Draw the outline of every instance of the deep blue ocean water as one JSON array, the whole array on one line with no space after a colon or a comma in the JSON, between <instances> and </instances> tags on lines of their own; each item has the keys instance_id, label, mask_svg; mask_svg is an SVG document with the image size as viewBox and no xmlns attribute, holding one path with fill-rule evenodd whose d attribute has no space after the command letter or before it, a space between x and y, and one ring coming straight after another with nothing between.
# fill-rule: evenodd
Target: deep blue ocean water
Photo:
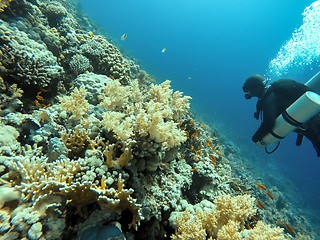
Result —
<instances>
[{"instance_id":1,"label":"deep blue ocean water","mask_svg":"<svg viewBox=\"0 0 320 240\"><path fill-rule=\"evenodd\" d=\"M273 155L268 155L261 149L251 142L251 137L260 123L253 118L256 100L244 100L241 86L248 76L255 73L264 74L268 71L268 66L271 60L275 58L282 45L291 38L293 32L302 25L302 14L305 8L315 1L309 0L237 0L229 1L199 0L195 1L185 0L165 0L161 1L139 0L135 1L129 0L79 0L83 9L93 21L101 26L109 38L124 52L138 61L144 70L156 78L157 82L162 82L167 79L172 80L172 85L175 90L182 91L193 98L191 102L193 111L208 123L217 126L220 132L227 135L232 141L242 149L244 155L248 155L252 165L261 175L268 176L268 168L263 166L271 165L275 167L271 174L285 177L274 183L279 189L284 191L284 195L293 201L307 213L315 224L319 223L320 217L320 194L319 190L320 182L320 161L311 145L306 139L300 147L295 146L295 134L291 135L282 141L278 150ZM313 68L294 67L284 77L290 77L304 83L315 73L320 70L319 65L314 64ZM122 34L127 34L126 41L121 40ZM163 48L167 49L166 53L161 53Z\"/></svg>"}]
</instances>

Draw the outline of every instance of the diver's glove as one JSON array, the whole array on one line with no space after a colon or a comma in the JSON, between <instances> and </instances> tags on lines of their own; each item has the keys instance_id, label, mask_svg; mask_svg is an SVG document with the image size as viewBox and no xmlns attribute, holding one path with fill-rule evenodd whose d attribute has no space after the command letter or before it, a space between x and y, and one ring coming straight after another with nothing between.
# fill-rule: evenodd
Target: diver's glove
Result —
<instances>
[{"instance_id":1,"label":"diver's glove","mask_svg":"<svg viewBox=\"0 0 320 240\"><path fill-rule=\"evenodd\" d=\"M300 146L302 144L303 136L302 134L298 133L297 136L296 142L296 146Z\"/></svg>"},{"instance_id":2,"label":"diver's glove","mask_svg":"<svg viewBox=\"0 0 320 240\"><path fill-rule=\"evenodd\" d=\"M258 138L254 135L252 136L252 140L255 144L256 143L261 139Z\"/></svg>"},{"instance_id":3,"label":"diver's glove","mask_svg":"<svg viewBox=\"0 0 320 240\"><path fill-rule=\"evenodd\" d=\"M259 139L254 136L253 135L252 140L253 142L260 146L265 146L266 145L263 141L262 139Z\"/></svg>"}]
</instances>

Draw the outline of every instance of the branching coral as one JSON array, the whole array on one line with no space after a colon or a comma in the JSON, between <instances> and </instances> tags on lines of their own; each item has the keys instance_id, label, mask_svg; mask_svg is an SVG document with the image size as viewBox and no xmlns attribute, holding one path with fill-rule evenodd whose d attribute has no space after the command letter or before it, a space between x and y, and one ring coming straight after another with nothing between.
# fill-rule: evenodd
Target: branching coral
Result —
<instances>
[{"instance_id":1,"label":"branching coral","mask_svg":"<svg viewBox=\"0 0 320 240\"><path fill-rule=\"evenodd\" d=\"M0 182L4 187L1 188L12 189L12 198L2 198L0 206L5 206L8 201L17 198L16 192L21 192L19 208L28 207L35 214L39 214L39 220L32 223L41 222L41 216L45 217L50 212L61 215L65 214L66 209L65 205L71 205L77 208L80 215L83 207L87 205L95 202L99 204L101 208L108 212L120 212L125 209L129 209L132 213L133 217L130 225L136 227L138 226L142 217L140 211L140 206L132 196L133 189L125 189L123 181L120 174L117 184L115 188L107 185L105 179L103 178L92 181L82 179L82 172L88 169L86 161L80 159L76 161L62 160L57 160L49 164L44 157L30 157L26 158L15 158L3 161L3 165L6 169L1 174ZM13 224L10 231L21 231L13 223L15 217L11 216L11 224Z\"/></svg>"},{"instance_id":2,"label":"branching coral","mask_svg":"<svg viewBox=\"0 0 320 240\"><path fill-rule=\"evenodd\" d=\"M69 151L69 157L75 158L84 156L86 150L90 148L98 148L103 154L108 168L121 168L127 165L134 157L143 158L144 166L140 169L147 169L155 171L164 159L166 151L178 147L187 139L186 134L180 123L186 120L190 108L189 101L190 97L183 96L181 92L174 92L170 87L169 79L160 85L152 84L150 88L141 89L137 80L132 80L129 85L122 85L119 80L113 80L103 75L99 75L90 73L92 74L84 74L79 76L80 82L91 82L98 85L103 90L91 92L95 88L82 84L79 88L75 87L70 96L59 97L60 102L59 108L67 112L75 122L67 122L66 125L77 123L75 130L60 132L62 139ZM95 134L91 134L93 124L90 124L93 118L96 125L99 129ZM98 98L96 99L89 97L94 93L98 93ZM149 146L144 153L140 150L141 146L144 150L145 146ZM64 120L69 120L64 114L60 114ZM87 94L89 101L85 98Z\"/></svg>"}]
</instances>

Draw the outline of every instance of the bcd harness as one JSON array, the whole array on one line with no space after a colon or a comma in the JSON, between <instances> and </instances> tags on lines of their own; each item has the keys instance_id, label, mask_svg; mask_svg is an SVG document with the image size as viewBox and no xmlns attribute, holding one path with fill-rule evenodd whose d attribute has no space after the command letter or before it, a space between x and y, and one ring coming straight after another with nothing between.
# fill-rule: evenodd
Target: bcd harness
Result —
<instances>
[{"instance_id":1,"label":"bcd harness","mask_svg":"<svg viewBox=\"0 0 320 240\"><path fill-rule=\"evenodd\" d=\"M287 95L288 94L290 90L294 90L297 86L294 84L290 83L285 80L281 81L271 84L268 88L265 94L257 101L256 108L256 112L254 113L254 117L258 120L263 121L263 103L268 96L273 92L275 92L278 94L283 94ZM289 115L285 108L285 110L281 113L282 116L285 120L287 122L291 125L296 127L302 131L306 129L306 124L297 121ZM300 146L301 144L303 139L303 135L301 133L297 132L296 146ZM280 140L284 138L285 137L280 136L270 129L270 134L276 138L280 139ZM278 142L278 143L274 150L270 151L269 152L265 146L265 151L269 154L274 152L279 146L280 142Z\"/></svg>"}]
</instances>

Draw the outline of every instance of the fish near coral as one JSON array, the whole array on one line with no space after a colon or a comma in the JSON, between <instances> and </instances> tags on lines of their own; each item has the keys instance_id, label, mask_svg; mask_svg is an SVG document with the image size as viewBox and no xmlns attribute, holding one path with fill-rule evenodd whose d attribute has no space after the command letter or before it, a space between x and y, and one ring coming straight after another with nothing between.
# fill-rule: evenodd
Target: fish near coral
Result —
<instances>
[{"instance_id":1,"label":"fish near coral","mask_svg":"<svg viewBox=\"0 0 320 240\"><path fill-rule=\"evenodd\" d=\"M258 182L256 182L256 186L262 190L266 191L265 190L267 189L266 186Z\"/></svg>"},{"instance_id":2,"label":"fish near coral","mask_svg":"<svg viewBox=\"0 0 320 240\"><path fill-rule=\"evenodd\" d=\"M274 195L273 197L272 193L269 192L269 190L267 193L266 191L266 195L272 200L274 200Z\"/></svg>"},{"instance_id":3,"label":"fish near coral","mask_svg":"<svg viewBox=\"0 0 320 240\"><path fill-rule=\"evenodd\" d=\"M263 210L265 208L263 203L261 202L263 201L257 200L256 206L260 209Z\"/></svg>"},{"instance_id":4,"label":"fish near coral","mask_svg":"<svg viewBox=\"0 0 320 240\"><path fill-rule=\"evenodd\" d=\"M212 154L209 154L209 159L210 157L212 164L214 165L216 172L217 170L217 161L216 157Z\"/></svg>"},{"instance_id":5,"label":"fish near coral","mask_svg":"<svg viewBox=\"0 0 320 240\"><path fill-rule=\"evenodd\" d=\"M199 129L196 129L196 133L197 137L199 137L200 139L201 133Z\"/></svg>"},{"instance_id":6,"label":"fish near coral","mask_svg":"<svg viewBox=\"0 0 320 240\"><path fill-rule=\"evenodd\" d=\"M296 234L294 228L293 230L292 226L287 223L286 222L285 227L286 231L292 236L295 237Z\"/></svg>"}]
</instances>

